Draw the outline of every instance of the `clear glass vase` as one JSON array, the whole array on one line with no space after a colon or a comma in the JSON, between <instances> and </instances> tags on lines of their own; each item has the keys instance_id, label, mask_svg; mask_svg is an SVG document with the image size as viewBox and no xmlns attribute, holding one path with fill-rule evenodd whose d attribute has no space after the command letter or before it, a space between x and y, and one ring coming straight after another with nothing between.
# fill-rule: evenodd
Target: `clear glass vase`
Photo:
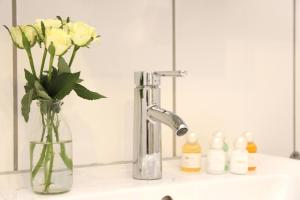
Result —
<instances>
[{"instance_id":1,"label":"clear glass vase","mask_svg":"<svg viewBox=\"0 0 300 200\"><path fill-rule=\"evenodd\" d=\"M38 108L38 117L36 117L37 122L34 124L39 124L39 128L32 133L33 136L30 142L30 158L31 182L32 190L37 193L46 194L54 194L68 192L72 188L73 174L72 147L72 139L69 127L61 115L63 102L62 101L46 100L40 100L37 102Z\"/></svg>"}]
</instances>

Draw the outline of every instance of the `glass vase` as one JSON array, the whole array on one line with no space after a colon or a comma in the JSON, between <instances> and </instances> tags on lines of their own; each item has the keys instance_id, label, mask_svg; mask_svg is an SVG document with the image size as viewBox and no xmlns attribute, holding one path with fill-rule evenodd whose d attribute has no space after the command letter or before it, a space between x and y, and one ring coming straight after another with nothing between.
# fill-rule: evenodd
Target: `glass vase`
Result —
<instances>
[{"instance_id":1,"label":"glass vase","mask_svg":"<svg viewBox=\"0 0 300 200\"><path fill-rule=\"evenodd\" d=\"M72 139L69 127L62 115L62 107L63 103L62 101L48 100L40 100L37 102L38 108L38 117L34 118L38 121L34 122L40 126L32 133L33 137L30 142L30 158L31 182L32 190L37 193L46 194L52 194L63 193L68 191L72 188L73 174L72 147Z\"/></svg>"}]
</instances>

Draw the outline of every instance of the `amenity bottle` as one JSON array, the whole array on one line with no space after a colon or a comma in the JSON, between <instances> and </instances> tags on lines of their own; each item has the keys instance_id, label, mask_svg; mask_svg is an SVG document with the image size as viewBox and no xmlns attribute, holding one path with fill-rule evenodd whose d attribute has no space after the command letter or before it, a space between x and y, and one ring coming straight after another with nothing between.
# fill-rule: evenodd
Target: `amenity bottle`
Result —
<instances>
[{"instance_id":1,"label":"amenity bottle","mask_svg":"<svg viewBox=\"0 0 300 200\"><path fill-rule=\"evenodd\" d=\"M248 170L248 153L246 149L247 145L247 141L245 137L239 137L236 141L234 146L234 150L232 152L230 162L230 172L234 174L247 174Z\"/></svg>"},{"instance_id":2,"label":"amenity bottle","mask_svg":"<svg viewBox=\"0 0 300 200\"><path fill-rule=\"evenodd\" d=\"M223 148L222 148L225 153L225 171L228 171L229 169L229 146L227 142L226 141L224 133L220 131L218 131L214 133L213 138L213 139L219 137L217 138L221 138L223 142Z\"/></svg>"},{"instance_id":3,"label":"amenity bottle","mask_svg":"<svg viewBox=\"0 0 300 200\"><path fill-rule=\"evenodd\" d=\"M196 134L194 133L190 133L187 135L187 139L185 144L183 145L182 150L181 166L181 170L185 172L200 172L201 170L201 147L199 143L198 142L198 138Z\"/></svg>"},{"instance_id":4,"label":"amenity bottle","mask_svg":"<svg viewBox=\"0 0 300 200\"><path fill-rule=\"evenodd\" d=\"M248 160L248 170L249 172L253 172L256 171L256 167L257 163L256 160L257 146L254 141L253 134L252 132L245 132L244 135L246 137L247 141Z\"/></svg>"},{"instance_id":5,"label":"amenity bottle","mask_svg":"<svg viewBox=\"0 0 300 200\"><path fill-rule=\"evenodd\" d=\"M225 172L226 158L225 151L224 153L223 146L224 144L222 139L219 137L214 137L207 155L207 163L206 168L207 166L207 172L211 174L222 174Z\"/></svg>"}]
</instances>

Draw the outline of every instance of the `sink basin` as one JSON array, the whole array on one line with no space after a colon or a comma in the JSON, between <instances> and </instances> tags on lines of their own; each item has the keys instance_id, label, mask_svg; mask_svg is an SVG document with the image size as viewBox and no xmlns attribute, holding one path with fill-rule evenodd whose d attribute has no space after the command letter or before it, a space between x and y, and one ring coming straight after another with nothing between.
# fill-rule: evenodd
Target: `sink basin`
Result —
<instances>
[{"instance_id":1,"label":"sink basin","mask_svg":"<svg viewBox=\"0 0 300 200\"><path fill-rule=\"evenodd\" d=\"M60 195L50 196L36 195L31 192L28 185L28 174L24 173L7 175L0 175L0 200L36 200L40 199L67 200L116 200L120 199L133 200L215 200L300 200L300 161L285 158L262 155L258 155L258 168L256 173L245 175L234 175L229 173L222 175L210 175L203 172L199 174L190 174L179 171L179 160L169 160L163 162L163 180L147 181L135 180L131 178L131 164L124 164L105 166L97 166L75 169L74 174L74 186L71 192Z\"/></svg>"},{"instance_id":2,"label":"sink basin","mask_svg":"<svg viewBox=\"0 0 300 200\"><path fill-rule=\"evenodd\" d=\"M267 176L265 177L259 177L243 179L212 181L207 181L206 183L202 183L195 181L191 181L190 183L178 184L172 184L165 186L142 188L120 191L115 193L103 195L87 199L94 200L101 198L109 200L126 198L129 199L160 200L164 197L169 196L165 199L188 200L218 200L222 199L239 200L299 200L300 196L300 192L294 186L299 184L300 182L292 178L283 176Z\"/></svg>"},{"instance_id":3,"label":"sink basin","mask_svg":"<svg viewBox=\"0 0 300 200\"><path fill-rule=\"evenodd\" d=\"M240 178L228 180L216 180L204 182L190 181L192 182L181 184L172 184L161 186L130 189L98 196L93 198L87 198L90 200L99 200L99 198L109 200L123 199L140 200L159 200L165 198L166 200L170 199L179 200L222 200L220 199L229 200L299 200L300 196L300 191L294 186L299 185L300 181L292 177L280 176L266 176L264 177L258 177Z\"/></svg>"}]
</instances>

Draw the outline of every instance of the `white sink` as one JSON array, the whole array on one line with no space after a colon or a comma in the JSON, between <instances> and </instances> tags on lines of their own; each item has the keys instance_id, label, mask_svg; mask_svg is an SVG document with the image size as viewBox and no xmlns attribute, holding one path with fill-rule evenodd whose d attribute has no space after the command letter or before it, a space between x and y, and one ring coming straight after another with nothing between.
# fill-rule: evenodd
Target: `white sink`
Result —
<instances>
[{"instance_id":1,"label":"white sink","mask_svg":"<svg viewBox=\"0 0 300 200\"><path fill-rule=\"evenodd\" d=\"M75 177L73 190L66 194L51 196L44 196L33 194L28 188L28 174L0 175L0 199L11 200L35 200L42 199L65 200L117 200L121 199L128 200L161 200L163 197L168 196L175 200L277 200L300 200L300 161L264 155L258 155L259 166L256 173L247 175L234 175L230 174L220 175L210 175L205 173L195 174L191 174L183 173L178 170L179 160L174 160L164 161L163 171L164 173L163 179L154 181L145 181L135 180L131 178L131 164L125 164L75 169L74 175Z\"/></svg>"},{"instance_id":2,"label":"white sink","mask_svg":"<svg viewBox=\"0 0 300 200\"><path fill-rule=\"evenodd\" d=\"M264 177L256 177L226 180L217 180L207 181L206 183L202 182L192 181L188 183L178 184L172 184L161 186L130 189L109 193L103 195L86 198L92 200L106 199L107 200L125 199L138 200L159 200L166 196L172 197L172 199L177 200L229 200L299 200L300 196L299 187L293 187L299 185L300 181L293 178L282 176L266 176Z\"/></svg>"}]
</instances>

